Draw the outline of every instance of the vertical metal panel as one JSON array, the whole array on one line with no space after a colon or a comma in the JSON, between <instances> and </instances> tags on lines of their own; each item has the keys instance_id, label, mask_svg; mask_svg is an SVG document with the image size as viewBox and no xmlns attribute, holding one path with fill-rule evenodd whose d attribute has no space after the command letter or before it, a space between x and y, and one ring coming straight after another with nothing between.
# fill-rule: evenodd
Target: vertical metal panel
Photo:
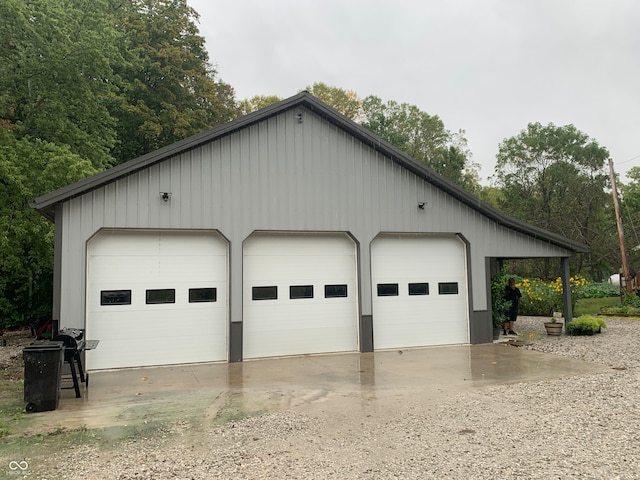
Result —
<instances>
[{"instance_id":1,"label":"vertical metal panel","mask_svg":"<svg viewBox=\"0 0 640 480\"><path fill-rule=\"evenodd\" d=\"M167 160L66 202L63 216L61 286L61 316L68 314L76 326L84 314L79 293L84 287L84 252L87 239L102 227L166 229L217 229L231 241L231 306L234 322L242 319L241 254L235 252L250 233L256 230L317 231L350 231L361 245L362 289L362 315L371 315L370 298L369 244L379 232L463 233L471 244L474 289L473 304L476 310L486 309L486 291L481 287L485 273L484 257L525 257L568 256L570 252L498 225L372 149L310 111L294 109ZM160 191L172 192L171 201L161 202ZM427 202L424 211L417 208L418 200ZM302 123L295 117L301 110L303 114Z\"/></svg>"}]
</instances>

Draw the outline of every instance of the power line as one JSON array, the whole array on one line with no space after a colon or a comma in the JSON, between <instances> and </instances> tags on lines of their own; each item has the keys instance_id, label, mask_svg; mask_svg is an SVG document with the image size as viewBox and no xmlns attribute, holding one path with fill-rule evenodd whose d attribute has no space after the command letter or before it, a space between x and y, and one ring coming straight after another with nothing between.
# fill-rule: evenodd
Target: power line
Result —
<instances>
[{"instance_id":1,"label":"power line","mask_svg":"<svg viewBox=\"0 0 640 480\"><path fill-rule=\"evenodd\" d=\"M636 159L640 158L640 154L637 155L627 160L619 162L613 162L619 165L627 163Z\"/></svg>"}]
</instances>

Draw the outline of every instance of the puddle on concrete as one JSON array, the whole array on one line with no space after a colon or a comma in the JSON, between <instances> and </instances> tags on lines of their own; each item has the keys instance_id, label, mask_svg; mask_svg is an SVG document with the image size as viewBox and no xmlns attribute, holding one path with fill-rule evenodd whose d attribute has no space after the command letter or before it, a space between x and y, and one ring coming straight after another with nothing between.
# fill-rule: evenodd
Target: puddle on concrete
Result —
<instances>
[{"instance_id":1,"label":"puddle on concrete","mask_svg":"<svg viewBox=\"0 0 640 480\"><path fill-rule=\"evenodd\" d=\"M415 349L399 351L270 359L230 364L191 365L98 372L91 372L91 384L80 399L75 398L72 391L64 391L58 410L30 415L28 431L53 431L62 425L66 428L111 428L114 435L122 435L134 428L157 425L181 425L184 430L204 425L215 425L254 415L292 409L311 414L332 409L342 412L366 412L377 409L390 408L403 399L424 403L433 403L445 396L488 385L535 381L564 376L605 371L606 367L503 345L480 345Z\"/></svg>"}]
</instances>

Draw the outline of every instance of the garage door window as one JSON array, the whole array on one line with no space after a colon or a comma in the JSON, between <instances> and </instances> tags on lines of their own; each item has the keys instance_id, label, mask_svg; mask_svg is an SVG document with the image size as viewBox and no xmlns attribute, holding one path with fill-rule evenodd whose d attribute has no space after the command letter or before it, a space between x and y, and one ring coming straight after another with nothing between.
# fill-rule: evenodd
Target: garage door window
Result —
<instances>
[{"instance_id":1,"label":"garage door window","mask_svg":"<svg viewBox=\"0 0 640 480\"><path fill-rule=\"evenodd\" d=\"M399 284L396 283L392 284L377 284L377 292L378 296L398 296L398 285Z\"/></svg>"},{"instance_id":2,"label":"garage door window","mask_svg":"<svg viewBox=\"0 0 640 480\"><path fill-rule=\"evenodd\" d=\"M458 283L456 282L444 282L438 284L438 288L440 296L441 295L451 295L458 294Z\"/></svg>"},{"instance_id":3,"label":"garage door window","mask_svg":"<svg viewBox=\"0 0 640 480\"><path fill-rule=\"evenodd\" d=\"M408 287L408 292L410 296L415 295L429 295L429 284L427 283L409 283Z\"/></svg>"},{"instance_id":4,"label":"garage door window","mask_svg":"<svg viewBox=\"0 0 640 480\"><path fill-rule=\"evenodd\" d=\"M313 298L314 295L313 290L313 285L297 285L295 286L290 286L290 299Z\"/></svg>"},{"instance_id":5,"label":"garage door window","mask_svg":"<svg viewBox=\"0 0 640 480\"><path fill-rule=\"evenodd\" d=\"M175 303L175 289L155 289L151 290L146 290L146 304L170 304Z\"/></svg>"},{"instance_id":6,"label":"garage door window","mask_svg":"<svg viewBox=\"0 0 640 480\"><path fill-rule=\"evenodd\" d=\"M217 301L217 288L194 288L189 290L189 303L213 302Z\"/></svg>"},{"instance_id":7,"label":"garage door window","mask_svg":"<svg viewBox=\"0 0 640 480\"><path fill-rule=\"evenodd\" d=\"M325 298L330 298L347 297L347 284L340 284L338 285L324 285L325 293Z\"/></svg>"},{"instance_id":8,"label":"garage door window","mask_svg":"<svg viewBox=\"0 0 640 480\"><path fill-rule=\"evenodd\" d=\"M116 290L114 291L101 291L101 305L131 305L131 290Z\"/></svg>"},{"instance_id":9,"label":"garage door window","mask_svg":"<svg viewBox=\"0 0 640 480\"><path fill-rule=\"evenodd\" d=\"M277 286L258 286L256 287L252 287L252 300L274 300L278 298L277 291Z\"/></svg>"}]
</instances>

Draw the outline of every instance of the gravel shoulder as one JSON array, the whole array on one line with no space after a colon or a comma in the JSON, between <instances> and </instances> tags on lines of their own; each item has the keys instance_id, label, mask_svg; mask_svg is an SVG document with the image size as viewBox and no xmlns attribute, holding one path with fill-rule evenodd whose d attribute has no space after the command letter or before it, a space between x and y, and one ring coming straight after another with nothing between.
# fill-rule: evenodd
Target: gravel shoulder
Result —
<instances>
[{"instance_id":1,"label":"gravel shoulder","mask_svg":"<svg viewBox=\"0 0 640 480\"><path fill-rule=\"evenodd\" d=\"M185 422L178 420L128 440L110 443L85 442L51 455L46 465L28 469L28 478L67 479L304 479L308 478L359 479L485 479L508 478L531 479L634 479L640 477L640 416L637 409L640 387L640 320L607 318L608 327L601 334L590 337L547 337L540 318L520 317L515 327L528 349L588 361L611 367L607 372L535 382L485 386L427 403L413 396L398 398L392 407L373 398L363 399L360 409L342 409L338 399L325 399L322 403L298 405L218 425L215 421ZM5 473L7 462L1 453L0 476Z\"/></svg>"}]
</instances>

